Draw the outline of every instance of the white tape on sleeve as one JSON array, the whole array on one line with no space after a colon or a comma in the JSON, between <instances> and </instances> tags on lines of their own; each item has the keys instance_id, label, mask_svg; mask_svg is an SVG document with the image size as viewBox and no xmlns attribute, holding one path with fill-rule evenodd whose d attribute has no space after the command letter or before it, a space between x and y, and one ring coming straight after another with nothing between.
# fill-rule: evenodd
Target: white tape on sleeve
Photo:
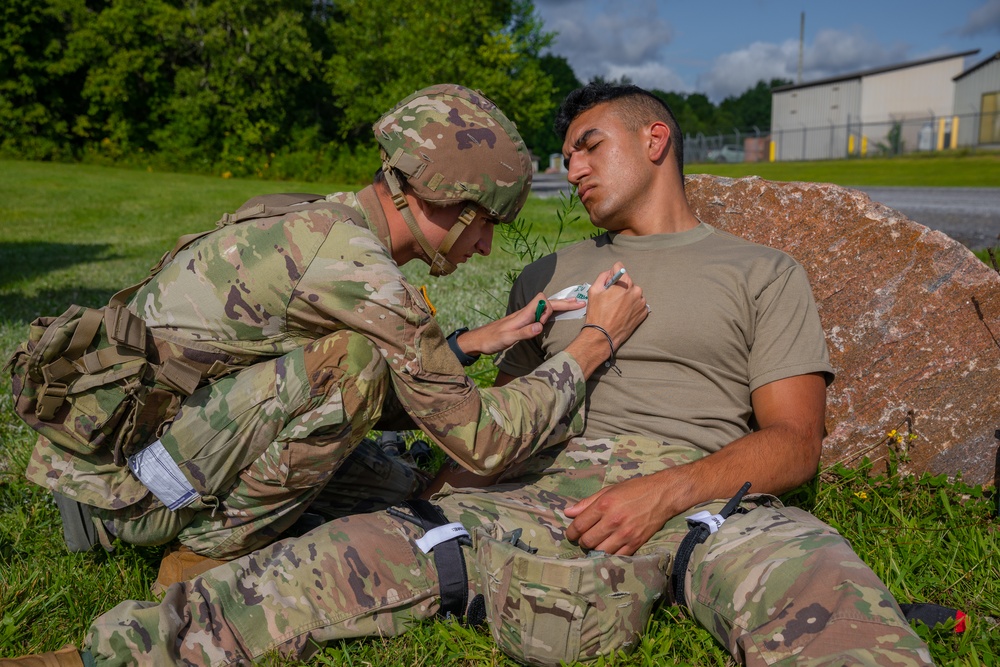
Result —
<instances>
[{"instance_id":1,"label":"white tape on sleeve","mask_svg":"<svg viewBox=\"0 0 1000 667\"><path fill-rule=\"evenodd\" d=\"M175 511L188 505L201 496L191 485L159 439L138 453L128 458L129 467L138 479L171 511Z\"/></svg>"},{"instance_id":2,"label":"white tape on sleeve","mask_svg":"<svg viewBox=\"0 0 1000 667\"><path fill-rule=\"evenodd\" d=\"M712 514L707 511L701 511L697 513L686 517L687 522L701 523L707 526L710 530L710 534L714 534L725 521L725 518L717 514Z\"/></svg>"},{"instance_id":3,"label":"white tape on sleeve","mask_svg":"<svg viewBox=\"0 0 1000 667\"><path fill-rule=\"evenodd\" d=\"M434 547L443 542L463 536L469 536L468 532L461 523L455 522L436 527L426 532L423 537L419 538L415 542L425 555Z\"/></svg>"}]
</instances>

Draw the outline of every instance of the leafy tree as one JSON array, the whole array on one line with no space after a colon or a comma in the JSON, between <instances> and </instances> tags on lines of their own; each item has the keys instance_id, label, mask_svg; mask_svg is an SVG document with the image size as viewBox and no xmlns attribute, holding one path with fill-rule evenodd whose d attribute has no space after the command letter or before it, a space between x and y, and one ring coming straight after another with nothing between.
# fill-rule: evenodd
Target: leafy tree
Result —
<instances>
[{"instance_id":1,"label":"leafy tree","mask_svg":"<svg viewBox=\"0 0 1000 667\"><path fill-rule=\"evenodd\" d=\"M526 142L540 159L542 170L548 166L547 156L561 151L561 143L553 129L556 114L559 105L568 93L582 85L565 58L554 54L546 54L540 58L539 63L541 68L551 79L553 83L552 94L552 107L545 120L539 127L526 131L522 129L522 133Z\"/></svg>"},{"instance_id":2,"label":"leafy tree","mask_svg":"<svg viewBox=\"0 0 1000 667\"><path fill-rule=\"evenodd\" d=\"M771 119L771 104L772 98L771 89L792 83L789 79L771 79L769 83L762 80L757 82L757 84L737 97L729 96L719 104L720 111L728 113L733 120L733 125L741 129L750 129L754 127L764 130L770 127Z\"/></svg>"},{"instance_id":3,"label":"leafy tree","mask_svg":"<svg viewBox=\"0 0 1000 667\"><path fill-rule=\"evenodd\" d=\"M654 89L652 92L667 103L674 113L685 134L695 135L699 133L706 135L729 134L735 129L748 134L756 128L765 132L770 126L771 104L771 89L789 83L782 79L772 79L770 83L760 81L740 95L725 98L717 107L702 93L693 93L689 94L663 91Z\"/></svg>"},{"instance_id":4,"label":"leafy tree","mask_svg":"<svg viewBox=\"0 0 1000 667\"><path fill-rule=\"evenodd\" d=\"M375 155L368 128L378 115L412 91L433 83L449 81L484 90L528 135L547 124L554 102L553 83L538 54L551 42L529 0L428 0L424 2L341 0L9 0L0 6L0 151L32 158L97 156L112 160L145 160L175 168L290 177L369 176Z\"/></svg>"},{"instance_id":5,"label":"leafy tree","mask_svg":"<svg viewBox=\"0 0 1000 667\"><path fill-rule=\"evenodd\" d=\"M87 21L91 13L83 0L5 0L0 7L0 138L0 149L31 158L50 158L72 154L74 118L84 111L80 97L82 62L68 49L68 40L75 30Z\"/></svg>"},{"instance_id":6,"label":"leafy tree","mask_svg":"<svg viewBox=\"0 0 1000 667\"><path fill-rule=\"evenodd\" d=\"M310 101L303 91L308 83L320 76L318 50L311 44L305 24L312 8L309 0L216 0L209 2L185 0L183 7L172 11L178 27L172 55L175 59L172 93L162 110L164 125L150 136L160 150L176 155L181 161L209 166L217 159L236 173L263 172L268 156L280 147L300 119L299 102L309 109Z\"/></svg>"},{"instance_id":7,"label":"leafy tree","mask_svg":"<svg viewBox=\"0 0 1000 667\"><path fill-rule=\"evenodd\" d=\"M150 149L154 146L150 136L163 122L163 109L172 93L173 72L171 67L178 38L176 10L157 0L113 0L104 9L91 15L90 20L68 36L68 49L78 61L88 65L80 92L81 101L86 105L74 121L74 132L79 138L97 143L103 153L111 157L118 157L134 148Z\"/></svg>"},{"instance_id":8,"label":"leafy tree","mask_svg":"<svg viewBox=\"0 0 1000 667\"><path fill-rule=\"evenodd\" d=\"M546 46L552 37L541 31L541 23L534 17L532 3L522 0L426 0L417 4L409 0L385 0L377 4L362 0L345 0L335 4L335 16L327 28L336 52L327 62L325 77L343 114L342 137L366 137L372 122L399 100L428 84L450 82L481 89L523 130L530 131L543 125L552 106L552 80L539 64L538 50Z\"/></svg>"}]
</instances>

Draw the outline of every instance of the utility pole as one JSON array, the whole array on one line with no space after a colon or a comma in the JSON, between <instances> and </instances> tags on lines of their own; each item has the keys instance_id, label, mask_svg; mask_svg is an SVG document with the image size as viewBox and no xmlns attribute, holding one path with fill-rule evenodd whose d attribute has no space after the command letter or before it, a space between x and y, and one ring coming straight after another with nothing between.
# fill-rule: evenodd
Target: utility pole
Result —
<instances>
[{"instance_id":1,"label":"utility pole","mask_svg":"<svg viewBox=\"0 0 1000 667\"><path fill-rule=\"evenodd\" d=\"M802 81L803 62L804 40L805 12L803 11L800 15L800 35L798 59L797 78L796 83L801 85Z\"/></svg>"}]
</instances>

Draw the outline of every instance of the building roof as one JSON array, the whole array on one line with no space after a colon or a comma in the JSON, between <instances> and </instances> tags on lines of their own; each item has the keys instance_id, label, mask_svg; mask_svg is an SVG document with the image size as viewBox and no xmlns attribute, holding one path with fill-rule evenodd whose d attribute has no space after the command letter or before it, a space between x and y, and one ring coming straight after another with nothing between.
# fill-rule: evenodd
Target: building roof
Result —
<instances>
[{"instance_id":1,"label":"building roof","mask_svg":"<svg viewBox=\"0 0 1000 667\"><path fill-rule=\"evenodd\" d=\"M1000 60L1000 50L989 57L953 78L953 81L957 81L988 64L996 60Z\"/></svg>"},{"instance_id":2,"label":"building roof","mask_svg":"<svg viewBox=\"0 0 1000 667\"><path fill-rule=\"evenodd\" d=\"M792 84L773 88L771 93L782 92L862 78L867 76L924 65L958 57L965 57L979 53L979 49L948 54L867 70L837 76L799 84ZM959 76L964 76L967 72Z\"/></svg>"}]
</instances>

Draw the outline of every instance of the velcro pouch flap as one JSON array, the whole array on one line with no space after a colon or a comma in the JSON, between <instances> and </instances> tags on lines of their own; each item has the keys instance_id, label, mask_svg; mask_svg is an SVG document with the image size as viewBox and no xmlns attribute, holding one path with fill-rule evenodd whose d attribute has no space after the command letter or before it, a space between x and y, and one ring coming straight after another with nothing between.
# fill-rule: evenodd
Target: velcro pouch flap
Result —
<instances>
[{"instance_id":1,"label":"velcro pouch flap","mask_svg":"<svg viewBox=\"0 0 1000 667\"><path fill-rule=\"evenodd\" d=\"M478 571L495 642L511 657L535 665L556 665L575 662L590 662L619 651L627 651L633 648L655 605L667 589L671 554L658 552L634 557L610 556L597 552L573 558L553 557L530 553L507 541L500 540L482 528L477 528L474 535ZM495 524L493 533L500 534Z\"/></svg>"}]
</instances>

